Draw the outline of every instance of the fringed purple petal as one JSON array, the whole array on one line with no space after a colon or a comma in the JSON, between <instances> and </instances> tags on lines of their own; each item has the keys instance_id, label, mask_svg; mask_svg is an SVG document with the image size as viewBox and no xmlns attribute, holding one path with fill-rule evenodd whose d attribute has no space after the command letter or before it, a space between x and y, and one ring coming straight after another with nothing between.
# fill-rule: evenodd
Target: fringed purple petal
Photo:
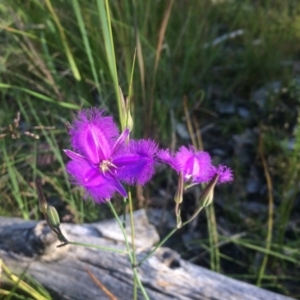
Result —
<instances>
[{"instance_id":1,"label":"fringed purple petal","mask_svg":"<svg viewBox=\"0 0 300 300\"><path fill-rule=\"evenodd\" d=\"M189 180L192 179L192 182L207 182L210 178L211 164L211 160L210 156L207 152L201 151L197 151L191 146L188 148L182 145L178 151L175 156L176 163L179 170L183 172L185 180Z\"/></svg>"},{"instance_id":2,"label":"fringed purple petal","mask_svg":"<svg viewBox=\"0 0 300 300\"><path fill-rule=\"evenodd\" d=\"M132 185L136 183L142 185L149 181L154 174L155 158L155 154L158 148L155 142L150 140L139 140L137 141L131 140L128 145L126 153L119 153L114 157L112 162L116 167L116 177L120 180Z\"/></svg>"},{"instance_id":3,"label":"fringed purple petal","mask_svg":"<svg viewBox=\"0 0 300 300\"><path fill-rule=\"evenodd\" d=\"M169 149L164 149L159 151L158 150L157 156L158 160L169 165L172 168L178 172L180 171L180 169L177 163L173 153L171 153Z\"/></svg>"},{"instance_id":4,"label":"fringed purple petal","mask_svg":"<svg viewBox=\"0 0 300 300\"><path fill-rule=\"evenodd\" d=\"M194 169L193 176L193 182L207 182L210 180L211 164L211 158L209 154L207 152L203 151L199 151L195 153L195 158L196 162L195 165L197 165L197 169L198 170Z\"/></svg>"},{"instance_id":5,"label":"fringed purple petal","mask_svg":"<svg viewBox=\"0 0 300 300\"><path fill-rule=\"evenodd\" d=\"M112 118L103 116L103 112L95 108L93 109L89 109L83 110L79 112L77 118L73 123L70 131L71 139L71 143L74 150L85 156L92 162L96 164L102 160L110 157L112 148L117 138L118 134L118 129Z\"/></svg>"},{"instance_id":6,"label":"fringed purple petal","mask_svg":"<svg viewBox=\"0 0 300 300\"><path fill-rule=\"evenodd\" d=\"M71 175L73 183L83 187L88 195L92 197L94 201L99 203L104 202L108 199L110 199L115 192L119 192L122 196L126 197L127 195L125 190L118 180L117 180L109 174L104 174L98 169L93 166L88 162L83 160L79 161L72 160L66 164L66 171Z\"/></svg>"},{"instance_id":7,"label":"fringed purple petal","mask_svg":"<svg viewBox=\"0 0 300 300\"><path fill-rule=\"evenodd\" d=\"M185 173L187 173L187 169L189 169L191 168L190 164L192 159L193 162L194 155L193 150L186 148L188 147L182 146L181 146L175 155L176 166L178 170L176 171L183 171L183 174L186 175Z\"/></svg>"},{"instance_id":8,"label":"fringed purple petal","mask_svg":"<svg viewBox=\"0 0 300 300\"><path fill-rule=\"evenodd\" d=\"M119 181L118 181L114 178L110 176L109 178L105 178L105 180L101 181L98 185L94 186L86 186L85 189L87 193L95 202L100 203L106 202L107 200L112 198L112 197L115 192L119 192L123 197L127 197L127 195L126 191Z\"/></svg>"},{"instance_id":9,"label":"fringed purple petal","mask_svg":"<svg viewBox=\"0 0 300 300\"><path fill-rule=\"evenodd\" d=\"M199 174L200 170L200 166L197 159L191 153L191 155L187 160L186 158L185 163L186 164L182 165L181 170L183 173L185 180L189 180L194 177L194 176ZM180 160L178 160L178 165L180 162Z\"/></svg>"},{"instance_id":10,"label":"fringed purple petal","mask_svg":"<svg viewBox=\"0 0 300 300\"><path fill-rule=\"evenodd\" d=\"M212 167L211 172L211 177L212 177L217 174L219 175L218 183L222 183L229 182L233 181L233 174L231 169L224 165L220 165L217 167Z\"/></svg>"}]
</instances>

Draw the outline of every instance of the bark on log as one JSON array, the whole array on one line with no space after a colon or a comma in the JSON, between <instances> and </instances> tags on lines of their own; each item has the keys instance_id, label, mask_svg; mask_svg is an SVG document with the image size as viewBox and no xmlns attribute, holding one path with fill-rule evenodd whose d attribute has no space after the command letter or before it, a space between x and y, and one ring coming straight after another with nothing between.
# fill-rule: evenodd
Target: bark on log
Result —
<instances>
[{"instance_id":1,"label":"bark on log","mask_svg":"<svg viewBox=\"0 0 300 300\"><path fill-rule=\"evenodd\" d=\"M60 243L49 229L45 222L25 221L21 219L0 217L0 256L13 272L21 274L27 268L27 273L35 278L53 295L54 299L91 300L109 298L92 280L87 271L91 271L102 284L120 300L132 299L133 283L132 269L127 255L70 245L59 248L55 247ZM246 300L287 300L291 298L270 292L216 273L182 260L177 253L167 248L160 248L150 259L146 261L138 268L138 272L150 298L156 300L178 299L187 300L193 299ZM97 223L80 225L68 224L62 224L61 229L69 240L82 242L109 247L124 249L123 236L115 220ZM151 247L158 242L159 237L154 227L149 224L144 209L134 213L136 243L139 260L144 257ZM139 293L138 299L143 299L143 296ZM127 232L130 241L129 225Z\"/></svg>"}]
</instances>

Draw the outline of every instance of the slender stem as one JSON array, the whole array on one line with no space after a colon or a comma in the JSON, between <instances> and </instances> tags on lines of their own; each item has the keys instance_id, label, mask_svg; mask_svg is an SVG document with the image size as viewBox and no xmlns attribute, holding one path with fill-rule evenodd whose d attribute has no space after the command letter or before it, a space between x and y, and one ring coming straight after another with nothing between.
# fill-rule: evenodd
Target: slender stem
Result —
<instances>
[{"instance_id":1,"label":"slender stem","mask_svg":"<svg viewBox=\"0 0 300 300\"><path fill-rule=\"evenodd\" d=\"M94 244L89 244L78 242L76 242L68 241L67 244L70 244L78 246L82 246L92 248L99 249L101 250L113 252L127 254L128 252L129 251L123 250L121 250L113 248L106 247L93 245Z\"/></svg>"},{"instance_id":2,"label":"slender stem","mask_svg":"<svg viewBox=\"0 0 300 300\"><path fill-rule=\"evenodd\" d=\"M135 279L136 277L137 283L139 287L140 288L145 300L150 300L149 296L148 296L146 291L139 277L139 275L137 271L136 267L133 268L134 275Z\"/></svg>"},{"instance_id":3,"label":"slender stem","mask_svg":"<svg viewBox=\"0 0 300 300\"><path fill-rule=\"evenodd\" d=\"M179 228L181 228L189 223L194 219L192 218L182 223L180 227L176 227L168 233L169 234L150 251L141 261L136 264L136 266L140 266L143 262L153 255L155 251L167 241Z\"/></svg>"},{"instance_id":4,"label":"slender stem","mask_svg":"<svg viewBox=\"0 0 300 300\"><path fill-rule=\"evenodd\" d=\"M126 208L127 200L126 202L127 198L124 197L123 200L123 228L126 228Z\"/></svg>"},{"instance_id":5,"label":"slender stem","mask_svg":"<svg viewBox=\"0 0 300 300\"><path fill-rule=\"evenodd\" d=\"M177 230L179 228L175 227L172 231L170 231L168 235L152 249L139 263L138 262L136 266L140 266L144 261L154 254L154 253L157 249L158 248L164 244Z\"/></svg>"},{"instance_id":6,"label":"slender stem","mask_svg":"<svg viewBox=\"0 0 300 300\"><path fill-rule=\"evenodd\" d=\"M131 252L130 246L128 240L127 235L125 231L121 221L115 210L113 205L110 200L107 202L113 214L116 219L119 226L123 234L126 247L128 251L128 255L131 263L133 267L134 278L137 280L137 283L143 295L146 300L150 300L144 287L140 279L137 271L136 266L133 265L133 256Z\"/></svg>"},{"instance_id":7,"label":"slender stem","mask_svg":"<svg viewBox=\"0 0 300 300\"><path fill-rule=\"evenodd\" d=\"M183 223L181 227L187 224L196 218L201 211L204 207L202 206L200 206L191 217L189 220L184 223Z\"/></svg>"},{"instance_id":8,"label":"slender stem","mask_svg":"<svg viewBox=\"0 0 300 300\"><path fill-rule=\"evenodd\" d=\"M117 213L116 212L114 207L110 200L107 202L110 207L111 210L121 230L124 237L125 243L128 253L129 258L131 263L132 263L132 256L130 246L128 240L127 235L125 231L121 221Z\"/></svg>"},{"instance_id":9,"label":"slender stem","mask_svg":"<svg viewBox=\"0 0 300 300\"><path fill-rule=\"evenodd\" d=\"M129 191L128 194L129 203L130 219L131 234L132 252L132 263L134 267L136 264L136 251L135 242L134 237L135 239L134 229L133 210L133 206L132 202L131 191ZM134 276L134 280L133 295L133 299L136 300L137 298L137 280L136 276Z\"/></svg>"}]
</instances>

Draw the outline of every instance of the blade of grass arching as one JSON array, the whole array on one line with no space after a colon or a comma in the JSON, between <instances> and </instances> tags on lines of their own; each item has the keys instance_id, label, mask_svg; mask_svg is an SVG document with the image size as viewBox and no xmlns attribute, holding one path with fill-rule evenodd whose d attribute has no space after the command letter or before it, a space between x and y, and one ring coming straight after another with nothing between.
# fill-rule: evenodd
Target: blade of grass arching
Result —
<instances>
[{"instance_id":1,"label":"blade of grass arching","mask_svg":"<svg viewBox=\"0 0 300 300\"><path fill-rule=\"evenodd\" d=\"M16 29L9 26L4 25L0 24L0 29L5 30L9 32L23 36L25 36L32 39L39 39L36 36L30 33L26 32L25 31Z\"/></svg>"},{"instance_id":2,"label":"blade of grass arching","mask_svg":"<svg viewBox=\"0 0 300 300\"><path fill-rule=\"evenodd\" d=\"M79 27L83 40L84 45L91 69L98 91L99 93L100 91L100 86L98 77L94 61L92 54L92 49L91 49L88 37L83 18L81 13L82 9L79 4L78 0L73 0L72 2L75 13Z\"/></svg>"},{"instance_id":3,"label":"blade of grass arching","mask_svg":"<svg viewBox=\"0 0 300 300\"><path fill-rule=\"evenodd\" d=\"M267 255L271 256L287 261L297 265L300 265L300 260L294 258L289 256L290 255L285 255L271 250L267 250L266 248L255 245L245 241L241 239L232 239L231 241L234 243L243 247L258 251L259 252L269 254Z\"/></svg>"},{"instance_id":4,"label":"blade of grass arching","mask_svg":"<svg viewBox=\"0 0 300 300\"><path fill-rule=\"evenodd\" d=\"M4 89L8 89L19 90L35 97L41 100L51 103L53 103L59 106L71 109L78 110L81 108L81 107L75 104L65 102L61 102L54 99L46 96L37 92L24 88L8 84L0 83L0 88Z\"/></svg>"},{"instance_id":5,"label":"blade of grass arching","mask_svg":"<svg viewBox=\"0 0 300 300\"><path fill-rule=\"evenodd\" d=\"M131 71L130 75L130 79L128 91L128 96L129 102L132 94L133 76L134 74L135 65L137 50L135 49L133 58Z\"/></svg>"},{"instance_id":6,"label":"blade of grass arching","mask_svg":"<svg viewBox=\"0 0 300 300\"><path fill-rule=\"evenodd\" d=\"M122 105L119 90L118 76L115 55L113 38L111 24L110 10L108 0L97 0L97 4L103 35L104 39L104 43L106 51L108 65L114 85L115 92L117 100L118 107L119 113L119 117L122 130L124 129L125 123L124 115L122 111Z\"/></svg>"},{"instance_id":7,"label":"blade of grass arching","mask_svg":"<svg viewBox=\"0 0 300 300\"><path fill-rule=\"evenodd\" d=\"M61 39L69 64L75 79L80 82L81 78L80 73L78 69L74 58L70 48L68 44L67 38L65 34L63 26L62 26L58 17L52 5L51 0L45 0L46 5L51 14L56 25L58 29Z\"/></svg>"},{"instance_id":8,"label":"blade of grass arching","mask_svg":"<svg viewBox=\"0 0 300 300\"><path fill-rule=\"evenodd\" d=\"M263 138L264 137L260 136L259 143L259 154L262 161L263 166L266 179L267 183L268 193L268 224L266 242L266 249L268 252L271 248L272 242L273 220L274 209L273 190L272 182L270 174L268 168L263 152ZM257 285L260 286L261 284L261 280L263 279L268 259L268 255L266 254L265 254L260 268L257 281Z\"/></svg>"},{"instance_id":9,"label":"blade of grass arching","mask_svg":"<svg viewBox=\"0 0 300 300\"><path fill-rule=\"evenodd\" d=\"M140 37L139 29L137 27L136 32L136 42L137 56L139 69L141 86L142 94L142 104L145 105L146 103L146 96L145 77L145 66L144 59L141 42Z\"/></svg>"},{"instance_id":10,"label":"blade of grass arching","mask_svg":"<svg viewBox=\"0 0 300 300\"><path fill-rule=\"evenodd\" d=\"M165 11L163 18L162 23L160 27L158 41L156 49L155 63L154 66L153 74L153 78L150 95L150 102L148 108L148 112L147 116L148 116L146 123L146 134L149 135L152 121L153 108L154 104L154 94L156 79L157 70L161 54L163 42L165 38L166 31L170 16L174 1L175 0L169 0L169 2Z\"/></svg>"},{"instance_id":11,"label":"blade of grass arching","mask_svg":"<svg viewBox=\"0 0 300 300\"><path fill-rule=\"evenodd\" d=\"M39 282L34 278L27 274L25 274L26 283L27 281L29 285L30 283L30 286L34 287L35 291L47 299L51 300L52 298L48 291L44 288L40 282Z\"/></svg>"},{"instance_id":12,"label":"blade of grass arching","mask_svg":"<svg viewBox=\"0 0 300 300\"><path fill-rule=\"evenodd\" d=\"M14 287L18 287L19 288L23 291L29 294L33 299L40 300L48 300L52 299L50 297L46 297L43 295L42 295L31 286L25 282L22 278L24 274L21 274L21 276L18 276L12 273L10 269L1 261L1 265L4 272L11 281L15 284ZM26 269L24 272L25 273Z\"/></svg>"},{"instance_id":13,"label":"blade of grass arching","mask_svg":"<svg viewBox=\"0 0 300 300\"><path fill-rule=\"evenodd\" d=\"M21 212L22 216L25 220L29 220L29 213L24 202L23 202L22 198L20 194L20 190L18 182L17 173L16 175L14 163L12 156L11 159L7 153L5 141L6 140L2 139L1 144L1 150L4 160L9 176L10 181L12 185L13 195Z\"/></svg>"},{"instance_id":14,"label":"blade of grass arching","mask_svg":"<svg viewBox=\"0 0 300 300\"><path fill-rule=\"evenodd\" d=\"M174 0L169 0L169 2L164 14L161 26L159 32L158 42L157 44L155 60L154 69L154 77L156 73L161 54L163 42L165 38L166 31L170 16L173 4L174 4Z\"/></svg>"}]
</instances>

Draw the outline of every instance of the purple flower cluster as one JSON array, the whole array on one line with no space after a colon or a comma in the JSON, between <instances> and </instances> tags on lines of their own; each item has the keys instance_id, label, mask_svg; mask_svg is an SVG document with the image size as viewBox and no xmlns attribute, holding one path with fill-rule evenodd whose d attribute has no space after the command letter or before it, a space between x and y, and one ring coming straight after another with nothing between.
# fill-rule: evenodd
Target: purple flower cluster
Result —
<instances>
[{"instance_id":1,"label":"purple flower cluster","mask_svg":"<svg viewBox=\"0 0 300 300\"><path fill-rule=\"evenodd\" d=\"M192 148L181 147L177 153L172 153L168 150L162 150L158 151L158 146L154 141L145 139L137 140L129 139L129 129L126 129L120 134L117 127L112 118L104 115L103 111L94 108L80 111L69 132L71 139L71 145L73 150L63 150L71 160L66 164L66 169L75 184L84 187L87 195L92 197L96 202L104 202L109 200L116 191L124 197L127 197L127 193L123 185L125 183L130 185L139 184L143 185L151 179L154 173L155 164L159 161L166 163L179 173L182 172L186 182L197 183L208 182L216 175L218 175L218 183L232 181L233 178L231 170L225 166L214 167L211 163L211 159L208 153L201 151L196 151Z\"/></svg>"}]
</instances>

